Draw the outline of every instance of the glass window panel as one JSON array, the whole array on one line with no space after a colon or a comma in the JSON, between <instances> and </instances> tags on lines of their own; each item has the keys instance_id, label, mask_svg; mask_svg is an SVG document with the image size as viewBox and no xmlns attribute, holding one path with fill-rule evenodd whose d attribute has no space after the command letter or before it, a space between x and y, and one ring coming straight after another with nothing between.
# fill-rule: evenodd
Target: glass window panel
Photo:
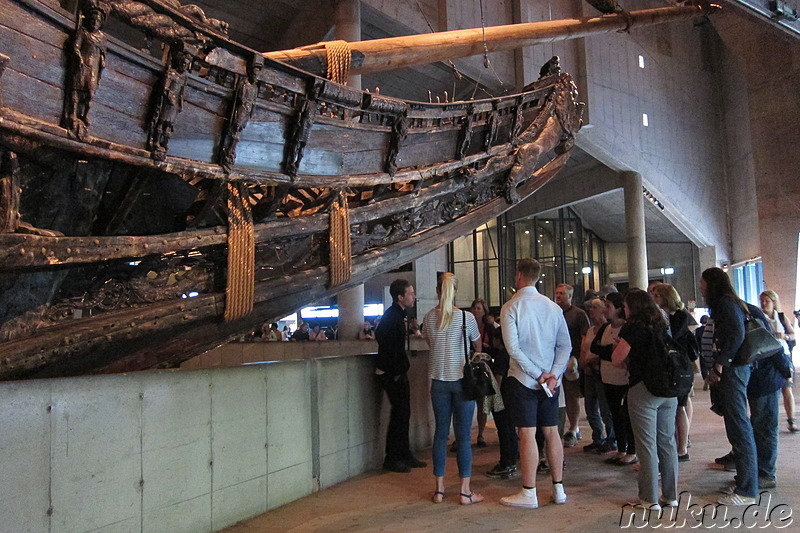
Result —
<instances>
[{"instance_id":1,"label":"glass window panel","mask_svg":"<svg viewBox=\"0 0 800 533\"><path fill-rule=\"evenodd\" d=\"M576 260L580 257L581 253L580 231L578 223L575 219L566 219L564 222L564 234L562 238L564 242L564 250L565 258Z\"/></svg>"},{"instance_id":2,"label":"glass window panel","mask_svg":"<svg viewBox=\"0 0 800 533\"><path fill-rule=\"evenodd\" d=\"M484 298L484 300L488 290L487 281L488 274L486 270L486 261L478 261L477 264L477 293L475 298Z\"/></svg>"},{"instance_id":3,"label":"glass window panel","mask_svg":"<svg viewBox=\"0 0 800 533\"><path fill-rule=\"evenodd\" d=\"M550 220L537 220L536 229L536 237L538 245L538 257L553 256L557 253L556 246L556 227L557 225Z\"/></svg>"},{"instance_id":4,"label":"glass window panel","mask_svg":"<svg viewBox=\"0 0 800 533\"><path fill-rule=\"evenodd\" d=\"M474 259L473 248L473 240L471 233L453 241L453 261L469 261Z\"/></svg>"},{"instance_id":5,"label":"glass window panel","mask_svg":"<svg viewBox=\"0 0 800 533\"><path fill-rule=\"evenodd\" d=\"M496 239L496 233L494 229L486 230L479 232L481 239L479 243L479 253L482 253L481 258L486 259L496 259L498 254Z\"/></svg>"},{"instance_id":6,"label":"glass window panel","mask_svg":"<svg viewBox=\"0 0 800 533\"><path fill-rule=\"evenodd\" d=\"M520 257L534 257L533 232L528 220L518 223L516 228L517 256Z\"/></svg>"},{"instance_id":7,"label":"glass window panel","mask_svg":"<svg viewBox=\"0 0 800 533\"><path fill-rule=\"evenodd\" d=\"M557 284L563 282L572 284L579 300L587 288L599 289L604 281L605 266L604 245L591 231L583 229L580 219L570 208L560 209L556 218L548 212L549 218L534 217L517 221L512 224L501 224L499 228L502 234L498 233L498 220L493 220L482 226L473 234L464 236L453 243L454 270L459 278L459 305L468 305L475 297L483 297L491 307L499 307L513 294L512 289L517 259L525 257L536 257L543 266L543 274L539 286L542 293L552 297ZM591 273L583 274L583 267L591 267ZM502 281L507 287L500 286Z\"/></svg>"},{"instance_id":8,"label":"glass window panel","mask_svg":"<svg viewBox=\"0 0 800 533\"><path fill-rule=\"evenodd\" d=\"M551 263L544 263L542 266L542 273L539 284L536 286L540 293L545 295L552 299L554 295L556 284L557 286L556 267Z\"/></svg>"},{"instance_id":9,"label":"glass window panel","mask_svg":"<svg viewBox=\"0 0 800 533\"><path fill-rule=\"evenodd\" d=\"M487 262L488 279L489 281L487 295L488 293L487 302L490 307L497 307L501 306L503 302L500 297L501 289L500 290L499 267L499 261L494 260Z\"/></svg>"},{"instance_id":10,"label":"glass window panel","mask_svg":"<svg viewBox=\"0 0 800 533\"><path fill-rule=\"evenodd\" d=\"M458 290L456 294L456 305L460 307L469 305L475 297L474 292L474 262L463 262L454 264L453 272L458 280Z\"/></svg>"}]
</instances>

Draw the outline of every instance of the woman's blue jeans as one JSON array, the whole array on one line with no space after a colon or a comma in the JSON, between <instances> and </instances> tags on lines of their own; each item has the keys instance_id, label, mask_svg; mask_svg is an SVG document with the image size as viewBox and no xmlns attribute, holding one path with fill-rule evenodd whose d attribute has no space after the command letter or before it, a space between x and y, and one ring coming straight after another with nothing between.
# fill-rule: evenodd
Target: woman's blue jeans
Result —
<instances>
[{"instance_id":1,"label":"woman's blue jeans","mask_svg":"<svg viewBox=\"0 0 800 533\"><path fill-rule=\"evenodd\" d=\"M457 461L460 478L471 477L472 453L470 438L472 422L475 408L475 401L468 400L464 397L461 380L457 381L449 381L431 380L431 398L435 421L435 429L433 445L433 458L434 476L443 477L445 473L447 446L450 430L451 418L453 422L457 444Z\"/></svg>"},{"instance_id":2,"label":"woman's blue jeans","mask_svg":"<svg viewBox=\"0 0 800 533\"><path fill-rule=\"evenodd\" d=\"M748 401L750 405L751 418L757 455L758 474L759 478L776 479L776 464L778 452L778 421L780 390L758 397L748 396Z\"/></svg>"},{"instance_id":3,"label":"woman's blue jeans","mask_svg":"<svg viewBox=\"0 0 800 533\"><path fill-rule=\"evenodd\" d=\"M607 440L610 443L615 440L615 429L613 423L612 415L606 397L604 385L599 374L584 373L584 408L588 422L592 430L592 439L593 443L601 443Z\"/></svg>"},{"instance_id":4,"label":"woman's blue jeans","mask_svg":"<svg viewBox=\"0 0 800 533\"><path fill-rule=\"evenodd\" d=\"M752 423L748 416L748 408L747 387L751 377L752 369L750 365L725 367L721 380L718 385L723 409L726 433L733 449L737 471L737 484L735 492L743 497L756 497L758 490L758 464L756 447Z\"/></svg>"}]
</instances>

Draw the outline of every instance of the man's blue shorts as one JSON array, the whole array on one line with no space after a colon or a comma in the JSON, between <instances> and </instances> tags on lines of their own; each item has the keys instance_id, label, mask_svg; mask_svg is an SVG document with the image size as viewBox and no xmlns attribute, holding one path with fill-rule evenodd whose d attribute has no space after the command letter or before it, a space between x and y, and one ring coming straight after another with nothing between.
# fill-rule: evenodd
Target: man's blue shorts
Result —
<instances>
[{"instance_id":1,"label":"man's blue shorts","mask_svg":"<svg viewBox=\"0 0 800 533\"><path fill-rule=\"evenodd\" d=\"M538 427L559 426L559 407L558 403L559 389L555 390L552 398L547 396L542 389L534 390L530 389L521 384L516 378L509 376L502 382L504 400L508 397L506 408L509 409L511 421L515 427Z\"/></svg>"}]
</instances>

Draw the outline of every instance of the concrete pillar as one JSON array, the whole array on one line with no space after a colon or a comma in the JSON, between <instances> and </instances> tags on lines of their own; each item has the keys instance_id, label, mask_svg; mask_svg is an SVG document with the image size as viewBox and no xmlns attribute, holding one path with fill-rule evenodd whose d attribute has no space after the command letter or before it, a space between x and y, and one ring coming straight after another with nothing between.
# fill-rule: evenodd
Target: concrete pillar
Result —
<instances>
[{"instance_id":1,"label":"concrete pillar","mask_svg":"<svg viewBox=\"0 0 800 533\"><path fill-rule=\"evenodd\" d=\"M717 262L716 246L707 246L698 249L699 259L699 269L700 273L705 270L709 268L719 266Z\"/></svg>"},{"instance_id":2,"label":"concrete pillar","mask_svg":"<svg viewBox=\"0 0 800 533\"><path fill-rule=\"evenodd\" d=\"M517 91L521 92L526 83L526 67L528 66L525 60L524 48L518 48L513 51L514 56L515 86ZM514 24L528 22L526 15L525 7L522 4L521 0L512 0L512 20Z\"/></svg>"},{"instance_id":3,"label":"concrete pillar","mask_svg":"<svg viewBox=\"0 0 800 533\"><path fill-rule=\"evenodd\" d=\"M339 338L345 340L355 339L362 327L364 320L363 308L364 304L364 288L363 284L341 293L336 297L339 311ZM361 40L361 5L360 0L337 0L335 6L335 31L336 39L352 42ZM349 76L348 86L361 90L361 76Z\"/></svg>"},{"instance_id":4,"label":"concrete pillar","mask_svg":"<svg viewBox=\"0 0 800 533\"><path fill-rule=\"evenodd\" d=\"M645 226L643 188L641 175L636 172L622 172L625 215L627 238L627 251L629 282L629 288L635 287L646 290L648 282Z\"/></svg>"},{"instance_id":5,"label":"concrete pillar","mask_svg":"<svg viewBox=\"0 0 800 533\"><path fill-rule=\"evenodd\" d=\"M338 338L342 340L351 340L356 339L361 328L364 322L364 286L363 284L337 294L337 301L339 313L338 325L339 323Z\"/></svg>"},{"instance_id":6,"label":"concrete pillar","mask_svg":"<svg viewBox=\"0 0 800 533\"><path fill-rule=\"evenodd\" d=\"M361 40L361 5L360 0L337 0L335 6L335 29L336 39L352 42ZM361 90L361 76L350 76L348 79L348 86Z\"/></svg>"}]
</instances>

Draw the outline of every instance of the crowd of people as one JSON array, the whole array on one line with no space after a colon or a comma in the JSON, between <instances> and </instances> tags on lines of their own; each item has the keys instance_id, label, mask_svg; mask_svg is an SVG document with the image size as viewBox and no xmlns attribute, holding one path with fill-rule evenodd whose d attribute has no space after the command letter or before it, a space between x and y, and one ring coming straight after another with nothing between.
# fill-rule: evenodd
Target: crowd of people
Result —
<instances>
[{"instance_id":1,"label":"crowd of people","mask_svg":"<svg viewBox=\"0 0 800 533\"><path fill-rule=\"evenodd\" d=\"M262 330L261 340L266 341L316 341L339 340L338 324L333 327L301 321L296 331L291 333L286 326L282 332L277 330L277 323L265 323ZM380 322L380 317L375 319L374 324L369 321L365 321L355 337L358 340L376 340L376 330ZM406 329L411 337L422 337L416 318L412 318L407 322Z\"/></svg>"},{"instance_id":2,"label":"crowd of people","mask_svg":"<svg viewBox=\"0 0 800 533\"><path fill-rule=\"evenodd\" d=\"M653 385L656 358L679 357L691 362L710 390L713 411L722 416L731 452L717 459L737 474L717 503L732 506L755 504L758 489L776 487L776 471L779 397L783 397L789 432L799 431L794 417L791 352L794 342L793 320L781 311L779 299L773 291L762 292L758 309L737 297L726 272L716 267L704 270L699 287L710 313L697 324L672 285L654 282L645 290L633 288L622 295L612 287L588 294L583 305L573 305L573 288L565 283L557 286L552 300L537 290L541 267L535 259L519 261L514 281L516 292L499 312L499 324L483 300L475 300L468 311L455 307L458 282L452 273L441 274L437 286L438 305L424 316L421 332L405 316L416 300L412 284L398 279L389 289L394 301L373 333L379 346L375 372L391 406L384 469L404 473L427 465L412 454L409 445L410 393L405 340L409 334L422 335L429 345L428 377L435 428L432 451L434 484L431 500L436 504L445 501L445 467L451 421L460 487L459 502L464 505L479 503L485 498L471 489L472 467L471 425L477 407L477 447L486 446L484 433L489 412L494 419L499 441L499 462L485 475L503 479L521 478L520 492L501 498L502 505L526 508L538 508L537 473L549 472L552 486L548 492L552 503L563 504L568 500L563 482L564 448L576 446L582 437L579 425L582 400L592 438L582 451L606 455L605 464L638 468L638 492L634 507L652 510L678 505L679 462L689 461L693 390L665 393ZM780 342L782 347L759 361L746 363L745 324L755 319ZM471 359L487 363L497 394L470 401L464 390L465 363ZM365 323L364 335L372 334Z\"/></svg>"},{"instance_id":3,"label":"crowd of people","mask_svg":"<svg viewBox=\"0 0 800 533\"><path fill-rule=\"evenodd\" d=\"M268 322L263 324L260 332L256 331L252 333L252 340L267 342L292 341L324 341L336 339L337 335L337 328L324 327L319 324L315 324L311 325L307 322L301 322L293 333L286 325L281 330L276 322Z\"/></svg>"},{"instance_id":4,"label":"crowd of people","mask_svg":"<svg viewBox=\"0 0 800 533\"><path fill-rule=\"evenodd\" d=\"M265 322L259 330L251 332L246 340L269 342L286 341L318 341L337 340L339 337L338 324L332 326L301 321L294 333L286 325L281 330L276 322ZM375 330L381 318L377 318L374 325L366 320L355 338L359 340L375 340ZM412 319L409 323L410 332L411 336L421 336L419 327L416 323L416 319Z\"/></svg>"}]
</instances>

